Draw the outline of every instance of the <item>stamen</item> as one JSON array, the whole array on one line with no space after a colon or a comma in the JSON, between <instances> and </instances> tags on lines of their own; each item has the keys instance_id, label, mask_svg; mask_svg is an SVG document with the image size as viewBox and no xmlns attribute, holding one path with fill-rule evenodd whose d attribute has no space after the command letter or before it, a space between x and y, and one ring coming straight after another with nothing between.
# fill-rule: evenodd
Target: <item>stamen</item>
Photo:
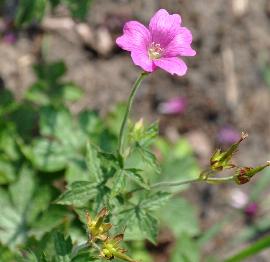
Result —
<instances>
[{"instance_id":1,"label":"stamen","mask_svg":"<svg viewBox=\"0 0 270 262\"><path fill-rule=\"evenodd\" d=\"M154 42L153 41L149 47L148 52L148 54L150 59L152 59L152 60L161 58L164 50L165 49L161 48L160 44L158 44Z\"/></svg>"}]
</instances>

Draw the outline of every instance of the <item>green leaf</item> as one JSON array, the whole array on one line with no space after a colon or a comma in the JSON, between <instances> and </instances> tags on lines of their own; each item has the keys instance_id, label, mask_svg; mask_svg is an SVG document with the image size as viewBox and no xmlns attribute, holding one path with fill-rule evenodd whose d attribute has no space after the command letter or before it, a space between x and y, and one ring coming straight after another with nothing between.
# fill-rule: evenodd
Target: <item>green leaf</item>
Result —
<instances>
[{"instance_id":1,"label":"green leaf","mask_svg":"<svg viewBox=\"0 0 270 262\"><path fill-rule=\"evenodd\" d=\"M112 196L116 196L117 195L125 189L126 183L126 179L127 177L125 171L121 169L118 169L116 173L113 178L113 180L112 193L111 191Z\"/></svg>"},{"instance_id":2,"label":"green leaf","mask_svg":"<svg viewBox=\"0 0 270 262\"><path fill-rule=\"evenodd\" d=\"M23 150L27 158L31 161L35 168L42 171L49 172L54 172L62 170L66 167L68 162L73 156L73 152L68 148L63 146L62 144L55 140L43 139L37 139L33 141L31 150Z\"/></svg>"},{"instance_id":3,"label":"green leaf","mask_svg":"<svg viewBox=\"0 0 270 262\"><path fill-rule=\"evenodd\" d=\"M24 166L21 170L20 172L19 179L9 187L11 198L17 211L21 214L25 211L29 204L34 192L36 184L35 184L33 171L28 168L28 167Z\"/></svg>"},{"instance_id":4,"label":"green leaf","mask_svg":"<svg viewBox=\"0 0 270 262\"><path fill-rule=\"evenodd\" d=\"M143 125L143 121L142 123L140 119L140 121L136 123L135 124L130 132L132 132L130 134L131 142L139 144L142 147L146 149L147 148L151 145L158 136L159 128L158 122L156 122L145 128Z\"/></svg>"},{"instance_id":5,"label":"green leaf","mask_svg":"<svg viewBox=\"0 0 270 262\"><path fill-rule=\"evenodd\" d=\"M96 188L97 184L92 182L84 181L78 181L73 183L67 188L69 189L59 196L59 197L56 201L57 204L66 205L82 206L86 204L87 202L95 197L97 193L97 189Z\"/></svg>"},{"instance_id":6,"label":"green leaf","mask_svg":"<svg viewBox=\"0 0 270 262\"><path fill-rule=\"evenodd\" d=\"M153 153L146 149L137 145L137 150L141 156L144 163L148 165L153 168L156 173L160 173L161 171L160 166L155 155Z\"/></svg>"},{"instance_id":7,"label":"green leaf","mask_svg":"<svg viewBox=\"0 0 270 262\"><path fill-rule=\"evenodd\" d=\"M66 170L65 177L69 185L76 181L90 181L88 168L87 167L85 159L82 157L77 159L73 159L68 162L68 165Z\"/></svg>"},{"instance_id":8,"label":"green leaf","mask_svg":"<svg viewBox=\"0 0 270 262\"><path fill-rule=\"evenodd\" d=\"M70 84L66 84L62 87L63 89L63 97L64 101L69 101L73 102L77 101L82 98L82 97L84 93L82 89L75 85L71 83Z\"/></svg>"},{"instance_id":9,"label":"green leaf","mask_svg":"<svg viewBox=\"0 0 270 262\"><path fill-rule=\"evenodd\" d=\"M10 90L4 89L0 89L0 115L1 115L13 109L16 105L13 95Z\"/></svg>"},{"instance_id":10,"label":"green leaf","mask_svg":"<svg viewBox=\"0 0 270 262\"><path fill-rule=\"evenodd\" d=\"M25 25L30 23L34 21L35 20L40 21L44 15L46 6L46 0L21 0L19 3L19 7L17 12L16 13L16 21L15 21L17 25Z\"/></svg>"},{"instance_id":11,"label":"green leaf","mask_svg":"<svg viewBox=\"0 0 270 262\"><path fill-rule=\"evenodd\" d=\"M60 3L61 0L49 0L50 3L52 7L53 8L57 7Z\"/></svg>"},{"instance_id":12,"label":"green leaf","mask_svg":"<svg viewBox=\"0 0 270 262\"><path fill-rule=\"evenodd\" d=\"M56 232L53 236L54 240L54 244L56 252L57 255L60 256L64 257L69 256L72 250L72 241L69 235L66 239L63 234L59 232Z\"/></svg>"},{"instance_id":13,"label":"green leaf","mask_svg":"<svg viewBox=\"0 0 270 262\"><path fill-rule=\"evenodd\" d=\"M40 105L46 105L50 103L50 98L46 92L47 84L43 81L39 81L35 83L31 86L31 87L27 89L24 96L26 100L32 101L34 103Z\"/></svg>"},{"instance_id":14,"label":"green leaf","mask_svg":"<svg viewBox=\"0 0 270 262\"><path fill-rule=\"evenodd\" d=\"M5 204L5 205L1 207L0 226L0 242L7 245L11 248L13 248L18 244L24 242L26 238L26 233L27 229L23 216L13 207L11 202Z\"/></svg>"},{"instance_id":15,"label":"green leaf","mask_svg":"<svg viewBox=\"0 0 270 262\"><path fill-rule=\"evenodd\" d=\"M100 159L98 157L98 152L90 142L88 142L87 145L87 164L90 175L90 177L96 178L95 179L98 184L99 183L102 181L103 181L103 175L100 163Z\"/></svg>"},{"instance_id":16,"label":"green leaf","mask_svg":"<svg viewBox=\"0 0 270 262\"><path fill-rule=\"evenodd\" d=\"M6 262L13 261L18 261L18 259L17 254L14 254L11 250L10 251L8 247L2 246L0 243L0 261L8 261Z\"/></svg>"},{"instance_id":17,"label":"green leaf","mask_svg":"<svg viewBox=\"0 0 270 262\"><path fill-rule=\"evenodd\" d=\"M118 225L120 230L122 228L126 228L125 233L125 239L128 240L143 240L147 239L153 243L156 243L156 240L158 232L158 220L150 214L146 212L142 209L140 207L136 207L129 210L121 214L121 217Z\"/></svg>"},{"instance_id":18,"label":"green leaf","mask_svg":"<svg viewBox=\"0 0 270 262\"><path fill-rule=\"evenodd\" d=\"M85 261L90 262L101 262L104 260L99 259L96 257L92 255L91 255L89 251L88 251L81 253L76 256L76 257L72 259L72 262L87 262Z\"/></svg>"},{"instance_id":19,"label":"green leaf","mask_svg":"<svg viewBox=\"0 0 270 262\"><path fill-rule=\"evenodd\" d=\"M150 189L149 185L145 180L141 174L139 174L143 171L141 169L131 168L130 169L126 169L124 170L126 175L133 181L138 185L144 188L149 190Z\"/></svg>"},{"instance_id":20,"label":"green leaf","mask_svg":"<svg viewBox=\"0 0 270 262\"><path fill-rule=\"evenodd\" d=\"M72 216L72 215L67 213L67 210L63 207L60 208L59 206L52 205L40 215L36 221L31 224L31 227L29 231L29 235L34 236L35 236L35 238L39 240L47 233L51 231L60 225L63 224L67 225L67 222L71 220Z\"/></svg>"},{"instance_id":21,"label":"green leaf","mask_svg":"<svg viewBox=\"0 0 270 262\"><path fill-rule=\"evenodd\" d=\"M147 213L143 214L145 215L142 215L140 220L139 221L139 227L142 232L145 232L145 237L150 241L153 243L156 243L156 239L158 234L158 220L154 217L151 215Z\"/></svg>"},{"instance_id":22,"label":"green leaf","mask_svg":"<svg viewBox=\"0 0 270 262\"><path fill-rule=\"evenodd\" d=\"M266 237L261 239L250 245L238 253L226 259L224 262L238 262L245 261L246 258L251 257L261 252L261 251L270 247L270 236L268 236Z\"/></svg>"},{"instance_id":23,"label":"green leaf","mask_svg":"<svg viewBox=\"0 0 270 262\"><path fill-rule=\"evenodd\" d=\"M170 260L170 262L196 262L200 261L200 252L199 247L196 242L187 235L186 234L182 234L179 238L176 243L176 245L173 250L172 253Z\"/></svg>"},{"instance_id":24,"label":"green leaf","mask_svg":"<svg viewBox=\"0 0 270 262\"><path fill-rule=\"evenodd\" d=\"M174 145L169 144L163 139L159 139L156 144L156 145L162 156L162 165L161 163L162 176L157 176L153 177L154 182L171 181L177 181L189 179L193 179L197 178L200 171L196 160L193 154L192 148L189 143L185 139L181 139ZM188 186L184 185L179 187L170 188L170 191L175 192L175 191L179 192L179 189L186 189Z\"/></svg>"},{"instance_id":25,"label":"green leaf","mask_svg":"<svg viewBox=\"0 0 270 262\"><path fill-rule=\"evenodd\" d=\"M199 228L199 224L195 210L195 208L188 202L185 199L177 197L172 199L167 203L165 207L160 209L159 216L163 225L170 228L176 237L185 234L192 236L196 235L200 232Z\"/></svg>"},{"instance_id":26,"label":"green leaf","mask_svg":"<svg viewBox=\"0 0 270 262\"><path fill-rule=\"evenodd\" d=\"M8 184L12 182L16 179L16 172L14 167L10 161L7 161L0 159L0 185Z\"/></svg>"},{"instance_id":27,"label":"green leaf","mask_svg":"<svg viewBox=\"0 0 270 262\"><path fill-rule=\"evenodd\" d=\"M69 8L72 15L73 16L80 19L81 20L85 19L86 16L88 12L88 10L92 1L93 0L80 0L79 2L71 0L65 0L66 3L68 7Z\"/></svg>"},{"instance_id":28,"label":"green leaf","mask_svg":"<svg viewBox=\"0 0 270 262\"><path fill-rule=\"evenodd\" d=\"M140 207L144 209L149 211L153 211L158 209L164 205L164 204L168 202L172 195L170 193L164 192L158 192L153 194L149 196L148 196L140 203Z\"/></svg>"},{"instance_id":29,"label":"green leaf","mask_svg":"<svg viewBox=\"0 0 270 262\"><path fill-rule=\"evenodd\" d=\"M13 110L9 117L10 117L10 121L15 124L17 132L24 138L32 139L33 135L33 132L36 126L37 116L38 118L38 112L33 108L31 104L24 102L25 103L20 103L16 108L16 110Z\"/></svg>"},{"instance_id":30,"label":"green leaf","mask_svg":"<svg viewBox=\"0 0 270 262\"><path fill-rule=\"evenodd\" d=\"M34 65L34 70L36 74L36 75L39 79L49 83L54 83L66 73L67 69L65 63L62 61L56 61L58 62L38 64Z\"/></svg>"},{"instance_id":31,"label":"green leaf","mask_svg":"<svg viewBox=\"0 0 270 262\"><path fill-rule=\"evenodd\" d=\"M47 210L50 204L51 204L52 196L52 188L48 185L42 185L35 183L36 187L35 186L35 191L33 197L30 202L28 208L26 216L28 223L32 224L38 218L39 221L40 217L40 216L44 211L47 215Z\"/></svg>"},{"instance_id":32,"label":"green leaf","mask_svg":"<svg viewBox=\"0 0 270 262\"><path fill-rule=\"evenodd\" d=\"M90 135L92 139L93 137L93 136L97 135L97 131L99 136L101 131L102 126L102 122L97 113L89 110L86 110L80 113L78 118L80 127L83 131L89 138Z\"/></svg>"},{"instance_id":33,"label":"green leaf","mask_svg":"<svg viewBox=\"0 0 270 262\"><path fill-rule=\"evenodd\" d=\"M59 141L63 145L69 148L73 151L79 149L85 145L85 137L77 126L75 122L72 118L71 114L66 108L62 107L55 108L51 106L41 107L40 114L40 129L41 135L45 137L49 137L53 140Z\"/></svg>"}]
</instances>

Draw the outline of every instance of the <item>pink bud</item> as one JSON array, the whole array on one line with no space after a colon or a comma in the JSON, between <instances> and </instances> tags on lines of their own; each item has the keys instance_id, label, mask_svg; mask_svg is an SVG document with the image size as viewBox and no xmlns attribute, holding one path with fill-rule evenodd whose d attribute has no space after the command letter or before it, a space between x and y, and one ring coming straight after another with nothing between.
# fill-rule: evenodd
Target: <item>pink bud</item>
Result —
<instances>
[{"instance_id":1,"label":"pink bud","mask_svg":"<svg viewBox=\"0 0 270 262\"><path fill-rule=\"evenodd\" d=\"M227 126L228 127L224 127L219 130L218 136L217 138L219 143L224 144L232 144L236 142L240 139L240 133L238 131L231 127Z\"/></svg>"},{"instance_id":2,"label":"pink bud","mask_svg":"<svg viewBox=\"0 0 270 262\"><path fill-rule=\"evenodd\" d=\"M186 99L182 97L175 97L159 104L157 109L159 113L164 114L179 114L184 112L187 106Z\"/></svg>"},{"instance_id":3,"label":"pink bud","mask_svg":"<svg viewBox=\"0 0 270 262\"><path fill-rule=\"evenodd\" d=\"M11 45L15 43L17 39L16 38L15 34L11 32L6 33L3 37L3 41L7 44Z\"/></svg>"},{"instance_id":4,"label":"pink bud","mask_svg":"<svg viewBox=\"0 0 270 262\"><path fill-rule=\"evenodd\" d=\"M250 203L245 207L244 212L248 217L253 217L257 214L259 207L257 203L253 202Z\"/></svg>"}]
</instances>

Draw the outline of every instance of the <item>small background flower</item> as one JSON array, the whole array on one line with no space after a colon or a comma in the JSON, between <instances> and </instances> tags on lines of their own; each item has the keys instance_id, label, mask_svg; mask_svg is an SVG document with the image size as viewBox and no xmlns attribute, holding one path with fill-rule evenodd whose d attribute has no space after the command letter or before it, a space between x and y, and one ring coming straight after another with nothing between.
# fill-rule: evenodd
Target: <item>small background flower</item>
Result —
<instances>
[{"instance_id":1,"label":"small background flower","mask_svg":"<svg viewBox=\"0 0 270 262\"><path fill-rule=\"evenodd\" d=\"M186 108L187 104L186 99L183 97L175 97L163 102L162 102L159 104L157 109L159 113L164 114L179 114L184 112Z\"/></svg>"}]
</instances>

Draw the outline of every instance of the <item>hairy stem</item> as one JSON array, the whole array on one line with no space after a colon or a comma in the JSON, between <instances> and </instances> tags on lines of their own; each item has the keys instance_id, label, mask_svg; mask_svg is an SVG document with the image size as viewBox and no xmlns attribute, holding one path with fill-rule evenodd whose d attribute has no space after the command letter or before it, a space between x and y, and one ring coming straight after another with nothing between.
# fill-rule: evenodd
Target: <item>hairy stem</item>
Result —
<instances>
[{"instance_id":1,"label":"hairy stem","mask_svg":"<svg viewBox=\"0 0 270 262\"><path fill-rule=\"evenodd\" d=\"M181 181L167 182L166 181L157 183L150 186L150 189L154 189L160 187L171 187L183 185L192 183L201 181L200 177L195 179L183 180Z\"/></svg>"},{"instance_id":2,"label":"hairy stem","mask_svg":"<svg viewBox=\"0 0 270 262\"><path fill-rule=\"evenodd\" d=\"M142 72L135 82L132 89L131 93L129 97L127 106L125 114L122 122L120 131L119 135L118 146L118 151L121 156L123 154L124 136L127 123L129 115L133 102L135 96L137 91L139 88L143 80L148 74L149 73L143 72Z\"/></svg>"}]
</instances>

